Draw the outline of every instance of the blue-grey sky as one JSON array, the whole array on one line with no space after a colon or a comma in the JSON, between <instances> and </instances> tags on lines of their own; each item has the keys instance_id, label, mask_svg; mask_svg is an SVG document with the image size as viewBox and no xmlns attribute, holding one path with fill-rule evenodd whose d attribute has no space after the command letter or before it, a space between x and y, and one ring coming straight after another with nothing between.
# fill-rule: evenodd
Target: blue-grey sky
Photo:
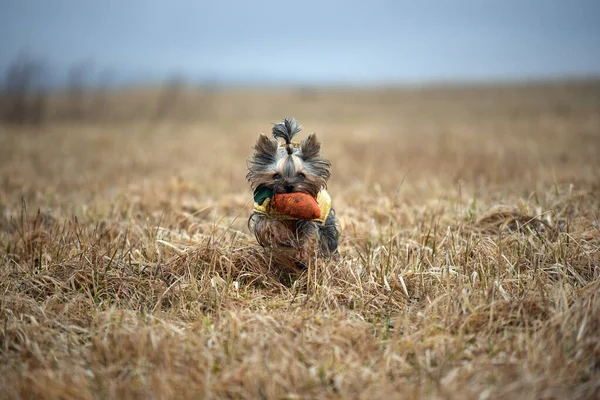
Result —
<instances>
[{"instance_id":1,"label":"blue-grey sky","mask_svg":"<svg viewBox=\"0 0 600 400\"><path fill-rule=\"evenodd\" d=\"M464 80L515 79L600 75L600 0L532 0L342 1L312 0L294 1L276 0L260 1L109 0L99 1L71 0L0 0L0 70L21 52L44 58L53 71L64 71L71 65L84 61L93 63L95 71L110 69L115 76L141 80L162 78L176 73L196 79L208 78L220 81L250 81L282 83L342 83L369 84Z\"/></svg>"}]
</instances>

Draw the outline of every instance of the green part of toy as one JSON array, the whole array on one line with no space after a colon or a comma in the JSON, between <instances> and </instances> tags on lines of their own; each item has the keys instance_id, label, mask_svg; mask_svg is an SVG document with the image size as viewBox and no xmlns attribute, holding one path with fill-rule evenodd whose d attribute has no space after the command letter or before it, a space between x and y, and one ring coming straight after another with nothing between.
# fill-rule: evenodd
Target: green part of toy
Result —
<instances>
[{"instance_id":1,"label":"green part of toy","mask_svg":"<svg viewBox=\"0 0 600 400\"><path fill-rule=\"evenodd\" d=\"M254 202L262 206L265 200L268 198L272 197L273 193L271 189L264 187L259 187L254 190Z\"/></svg>"}]
</instances>

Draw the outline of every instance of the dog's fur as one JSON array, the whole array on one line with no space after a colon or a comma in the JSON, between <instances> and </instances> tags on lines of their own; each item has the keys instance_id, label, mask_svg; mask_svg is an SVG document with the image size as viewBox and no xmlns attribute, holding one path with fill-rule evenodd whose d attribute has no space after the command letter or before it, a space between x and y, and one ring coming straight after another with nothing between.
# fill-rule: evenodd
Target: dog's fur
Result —
<instances>
[{"instance_id":1,"label":"dog's fur","mask_svg":"<svg viewBox=\"0 0 600 400\"><path fill-rule=\"evenodd\" d=\"M249 161L247 179L254 191L266 188L274 193L283 193L304 192L316 198L320 190L326 188L330 175L330 162L320 155L321 144L314 133L302 141L299 146L294 146L292 139L302 128L292 117L274 125L272 130L273 140L261 133L254 147L255 153ZM335 213L333 206L324 224L316 221L297 220L285 221L272 219L263 214L255 212L250 216L248 223L249 228L254 234L259 244L291 259L302 265L306 265L312 256L317 254L323 257L327 257L337 254L339 232L336 226ZM277 139L284 139L285 146L280 146Z\"/></svg>"}]
</instances>

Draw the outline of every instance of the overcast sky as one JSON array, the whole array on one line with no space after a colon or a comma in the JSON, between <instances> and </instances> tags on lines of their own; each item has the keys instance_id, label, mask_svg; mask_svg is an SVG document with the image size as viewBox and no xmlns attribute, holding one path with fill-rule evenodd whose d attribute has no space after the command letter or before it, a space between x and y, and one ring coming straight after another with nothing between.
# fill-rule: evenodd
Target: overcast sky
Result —
<instances>
[{"instance_id":1,"label":"overcast sky","mask_svg":"<svg viewBox=\"0 0 600 400\"><path fill-rule=\"evenodd\" d=\"M43 57L54 71L63 71L75 63L86 61L93 62L95 71L110 69L117 76L140 80L162 78L177 73L194 78L208 78L223 81L258 81L286 83L396 83L461 80L510 79L600 75L600 0L519 0L355 1L299 0L240 1L78 0L0 0L0 70L21 52Z\"/></svg>"}]
</instances>

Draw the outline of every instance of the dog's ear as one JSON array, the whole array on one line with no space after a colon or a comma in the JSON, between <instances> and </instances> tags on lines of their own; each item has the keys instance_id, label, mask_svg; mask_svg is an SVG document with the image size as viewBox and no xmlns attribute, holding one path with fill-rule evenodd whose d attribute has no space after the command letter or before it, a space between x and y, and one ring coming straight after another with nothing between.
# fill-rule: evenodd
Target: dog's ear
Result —
<instances>
[{"instance_id":1,"label":"dog's ear","mask_svg":"<svg viewBox=\"0 0 600 400\"><path fill-rule=\"evenodd\" d=\"M275 157L277 150L277 141L269 139L267 136L261 133L254 147L256 153L262 156L267 157Z\"/></svg>"},{"instance_id":2,"label":"dog's ear","mask_svg":"<svg viewBox=\"0 0 600 400\"><path fill-rule=\"evenodd\" d=\"M318 140L314 132L301 142L301 151L303 160L308 160L315 157L319 156L320 151L321 147L321 143Z\"/></svg>"}]
</instances>

